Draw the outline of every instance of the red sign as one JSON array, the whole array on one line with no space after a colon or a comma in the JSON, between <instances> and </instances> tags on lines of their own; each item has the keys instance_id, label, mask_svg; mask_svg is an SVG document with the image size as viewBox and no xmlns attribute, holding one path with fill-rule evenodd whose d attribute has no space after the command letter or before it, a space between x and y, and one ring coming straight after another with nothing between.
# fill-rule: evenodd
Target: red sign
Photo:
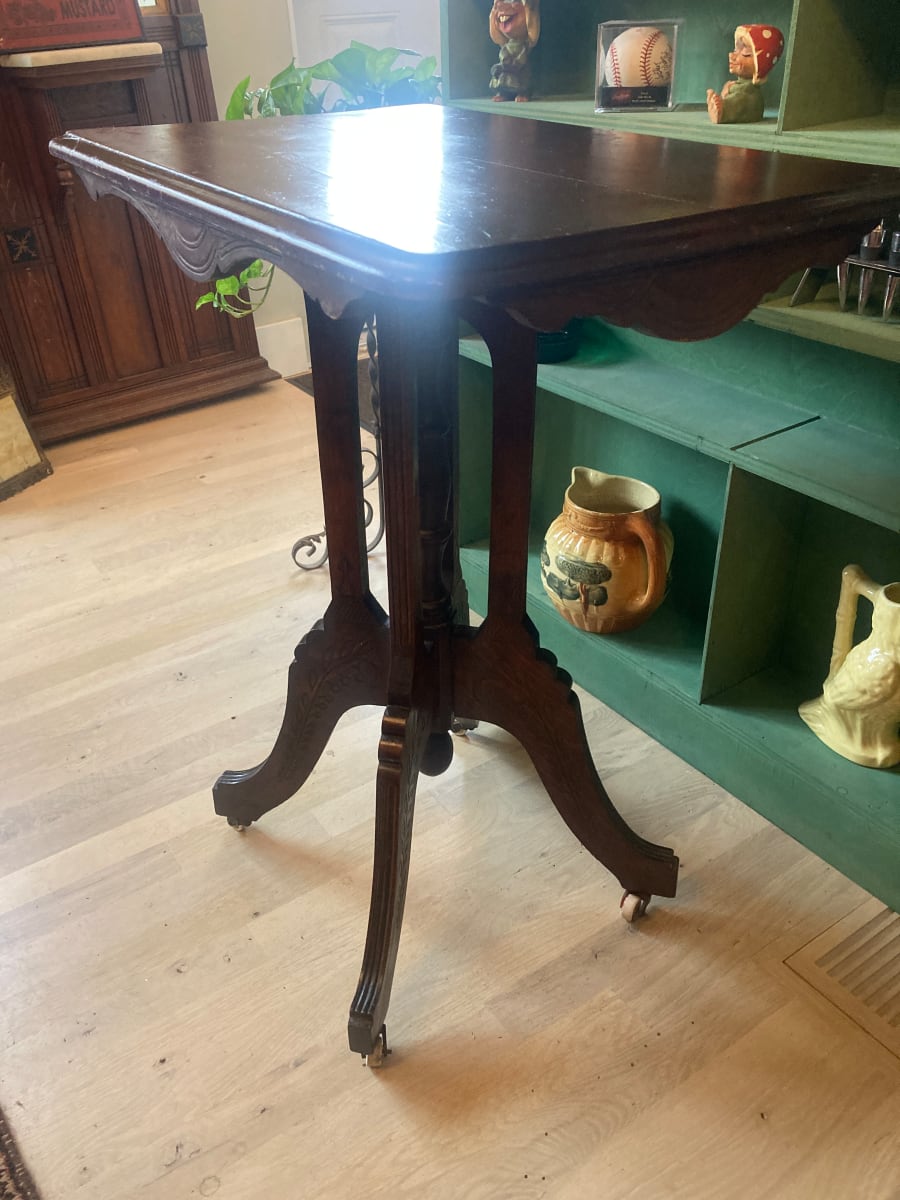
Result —
<instances>
[{"instance_id":1,"label":"red sign","mask_svg":"<svg viewBox=\"0 0 900 1200\"><path fill-rule=\"evenodd\" d=\"M68 47L143 40L144 36L136 0L0 0L0 53Z\"/></svg>"}]
</instances>

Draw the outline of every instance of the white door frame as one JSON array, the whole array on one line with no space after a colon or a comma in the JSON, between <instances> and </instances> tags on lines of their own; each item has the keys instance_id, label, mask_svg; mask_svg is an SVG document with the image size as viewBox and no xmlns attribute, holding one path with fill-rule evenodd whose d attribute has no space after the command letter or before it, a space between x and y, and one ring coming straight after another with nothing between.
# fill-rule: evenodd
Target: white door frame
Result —
<instances>
[{"instance_id":1,"label":"white door frame","mask_svg":"<svg viewBox=\"0 0 900 1200\"><path fill-rule=\"evenodd\" d=\"M296 59L299 65L307 65L333 55L354 40L378 46L394 45L425 56L432 54L440 58L440 29L439 0L286 0L289 9Z\"/></svg>"}]
</instances>

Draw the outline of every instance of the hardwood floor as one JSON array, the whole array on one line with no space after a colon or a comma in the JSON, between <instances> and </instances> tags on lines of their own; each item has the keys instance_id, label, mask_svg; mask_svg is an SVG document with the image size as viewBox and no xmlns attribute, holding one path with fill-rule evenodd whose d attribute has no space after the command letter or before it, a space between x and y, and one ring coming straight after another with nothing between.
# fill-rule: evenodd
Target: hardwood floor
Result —
<instances>
[{"instance_id":1,"label":"hardwood floor","mask_svg":"<svg viewBox=\"0 0 900 1200\"><path fill-rule=\"evenodd\" d=\"M53 448L54 476L0 505L0 560L3 577L0 830L0 1097L45 1200L316 1200L386 1196L419 1200L896 1200L900 1195L900 1061L802 978L784 960L870 900L863 891L590 697L584 697L588 734L609 793L638 832L675 847L684 864L678 899L656 902L636 928L619 919L617 885L563 827L516 742L489 726L455 741L456 758L445 776L420 781L407 912L387 1029L395 1051L384 1071L366 1071L346 1047L346 1016L361 961L370 883L373 784L380 713L358 709L342 720L323 759L302 792L241 836L214 815L209 788L222 769L247 767L266 756L279 726L292 647L325 608L327 574L298 572L288 553L295 538L321 526L311 400L282 382L256 394ZM376 591L383 587L383 546L371 558Z\"/></svg>"}]
</instances>

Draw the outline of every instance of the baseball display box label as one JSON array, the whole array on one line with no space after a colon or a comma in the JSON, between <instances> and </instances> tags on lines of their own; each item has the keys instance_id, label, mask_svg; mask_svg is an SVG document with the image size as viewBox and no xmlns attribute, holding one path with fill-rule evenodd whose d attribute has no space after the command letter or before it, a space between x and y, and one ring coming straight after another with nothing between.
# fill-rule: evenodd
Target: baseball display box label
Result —
<instances>
[{"instance_id":1,"label":"baseball display box label","mask_svg":"<svg viewBox=\"0 0 900 1200\"><path fill-rule=\"evenodd\" d=\"M145 40L136 0L0 0L0 53L54 49Z\"/></svg>"},{"instance_id":2,"label":"baseball display box label","mask_svg":"<svg viewBox=\"0 0 900 1200\"><path fill-rule=\"evenodd\" d=\"M595 107L597 112L671 109L674 105L674 85L677 39L681 21L668 20L651 22L617 21L605 22L598 26L597 76Z\"/></svg>"}]
</instances>

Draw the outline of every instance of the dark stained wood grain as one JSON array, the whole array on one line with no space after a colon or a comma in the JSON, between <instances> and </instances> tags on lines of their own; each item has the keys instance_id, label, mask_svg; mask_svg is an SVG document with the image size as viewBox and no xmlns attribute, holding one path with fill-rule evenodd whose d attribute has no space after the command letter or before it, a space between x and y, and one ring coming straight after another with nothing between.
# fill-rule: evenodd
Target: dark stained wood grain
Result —
<instances>
[{"instance_id":1,"label":"dark stained wood grain","mask_svg":"<svg viewBox=\"0 0 900 1200\"><path fill-rule=\"evenodd\" d=\"M675 263L692 264L735 256L736 267L751 249L757 268L746 281L736 269L729 285L729 315L748 312L763 291L809 260L815 243L827 258L847 252L885 207L900 203L898 172L889 169L540 122L431 106L235 124L124 129L63 137L53 148L99 190L125 194L145 211L149 205L182 222L183 236L169 226L164 236L185 270L203 275L211 269L208 256L195 257L201 229L223 268L257 251L277 261L332 313L360 294L456 299L484 295L529 314L543 327L560 323L589 304L591 289L622 274L633 292ZM602 314L615 321L618 291L601 288ZM707 333L695 312L693 337ZM709 297L710 317L722 302Z\"/></svg>"},{"instance_id":2,"label":"dark stained wood grain","mask_svg":"<svg viewBox=\"0 0 900 1200\"><path fill-rule=\"evenodd\" d=\"M796 267L842 258L886 208L900 205L900 172L430 107L263 122L81 132L55 140L52 150L81 176L93 196L116 195L146 215L184 271L198 279L260 254L285 268L308 293L319 444L332 575L332 602L324 618L296 650L282 731L268 760L251 771L226 773L215 787L217 811L243 826L284 800L306 779L341 711L360 702L386 705L378 756L373 887L363 967L348 1022L351 1048L367 1056L379 1048L395 969L409 863L417 775L444 771L453 757L449 730L457 719L495 721L521 740L567 826L631 893L674 896L679 863L672 851L636 835L618 813L593 764L571 679L539 645L525 603L536 371L536 329L559 328L574 315L594 314L671 338L704 338L730 327ZM470 629L458 557L455 361L460 317L483 333L494 372L490 580L487 617L479 630ZM369 594L357 456L355 347L364 314L374 311L378 336L390 620Z\"/></svg>"},{"instance_id":3,"label":"dark stained wood grain","mask_svg":"<svg viewBox=\"0 0 900 1200\"><path fill-rule=\"evenodd\" d=\"M180 273L152 230L131 207L114 197L94 205L72 173L46 151L50 138L84 126L118 127L215 119L214 103L204 48L178 46L177 17L198 18L198 0L173 0L172 12L146 16L150 48L138 58L77 61L34 68L0 67L0 357L10 365L21 400L37 435L47 443L219 396L275 377L259 355L251 321L227 321L209 308L195 311L195 300L203 290Z\"/></svg>"}]
</instances>

